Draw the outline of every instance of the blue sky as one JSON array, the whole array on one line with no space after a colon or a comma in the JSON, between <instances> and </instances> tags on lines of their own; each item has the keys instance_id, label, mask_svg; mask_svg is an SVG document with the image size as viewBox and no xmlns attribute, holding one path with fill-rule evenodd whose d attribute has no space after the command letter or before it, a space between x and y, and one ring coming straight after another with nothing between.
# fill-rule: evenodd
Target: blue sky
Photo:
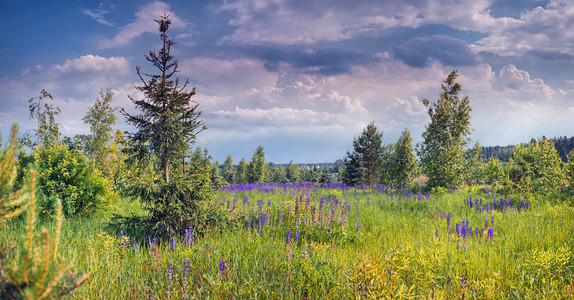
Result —
<instances>
[{"instance_id":1,"label":"blue sky","mask_svg":"<svg viewBox=\"0 0 574 300\"><path fill-rule=\"evenodd\" d=\"M459 71L464 94L470 95L472 110L472 139L484 145L508 145L543 136L573 136L574 122L574 1L486 1L436 1L430 0L382 1L360 0L337 1L325 0L130 1L120 0L100 1L83 0L79 1L2 1L0 25L3 41L0 45L0 130L5 138L12 122L18 122L23 133L35 126L28 118L28 99L39 95L43 88L53 95L62 112L59 118L64 136L89 133L81 120L100 92L110 87L114 93L113 104L133 111L133 106L127 96L142 97L134 87L139 84L135 69L139 65L144 72L155 72L143 56L151 50L160 48L157 26L152 19L167 12L174 20L168 33L179 43L172 50L180 64L180 80L189 79L198 92L194 98L200 105L203 119L209 128L198 136L197 145L208 148L210 153L221 162L230 153L236 163L244 156L248 161L259 144L264 146L267 162L331 162L343 157L366 124L372 121L384 132L384 143L395 142L404 128L409 128L415 142L420 142L428 116L420 101L425 98L436 102L442 81L454 68ZM119 115L118 127L132 132Z\"/></svg>"}]
</instances>

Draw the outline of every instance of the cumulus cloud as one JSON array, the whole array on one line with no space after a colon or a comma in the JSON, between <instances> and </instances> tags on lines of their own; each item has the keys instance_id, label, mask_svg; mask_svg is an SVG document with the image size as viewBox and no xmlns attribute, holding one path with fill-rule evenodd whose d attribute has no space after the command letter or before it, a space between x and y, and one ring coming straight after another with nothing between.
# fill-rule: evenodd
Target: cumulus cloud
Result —
<instances>
[{"instance_id":1,"label":"cumulus cloud","mask_svg":"<svg viewBox=\"0 0 574 300\"><path fill-rule=\"evenodd\" d=\"M557 93L540 78L531 79L530 74L526 71L517 69L515 65L510 64L502 68L499 73L499 83L508 89L523 93L535 93L539 95L543 95L547 99L551 98Z\"/></svg>"},{"instance_id":2,"label":"cumulus cloud","mask_svg":"<svg viewBox=\"0 0 574 300\"><path fill-rule=\"evenodd\" d=\"M491 52L498 55L507 56L521 55L527 53L538 56L544 59L571 59L574 54L569 50L565 50L574 48L574 33L571 29L574 25L574 3L571 1L558 1L552 0L546 5L523 11L520 15L519 19L515 19L513 22L501 23L489 31L487 36L472 45L473 50L477 52Z\"/></svg>"},{"instance_id":3,"label":"cumulus cloud","mask_svg":"<svg viewBox=\"0 0 574 300\"><path fill-rule=\"evenodd\" d=\"M103 39L100 45L100 49L105 49L119 47L127 45L134 39L146 33L156 33L158 30L158 24L153 20L157 20L160 15L169 14L172 20L172 28L186 29L191 25L178 17L171 9L169 4L160 1L156 1L145 5L141 6L135 14L136 16L136 20L129 24L121 28L117 35L111 39Z\"/></svg>"},{"instance_id":4,"label":"cumulus cloud","mask_svg":"<svg viewBox=\"0 0 574 300\"><path fill-rule=\"evenodd\" d=\"M127 59L123 57L111 57L107 58L96 55L88 54L71 60L67 60L63 65L55 65L54 69L64 73L71 72L95 72L116 73L124 75L130 72L130 65Z\"/></svg>"}]
</instances>

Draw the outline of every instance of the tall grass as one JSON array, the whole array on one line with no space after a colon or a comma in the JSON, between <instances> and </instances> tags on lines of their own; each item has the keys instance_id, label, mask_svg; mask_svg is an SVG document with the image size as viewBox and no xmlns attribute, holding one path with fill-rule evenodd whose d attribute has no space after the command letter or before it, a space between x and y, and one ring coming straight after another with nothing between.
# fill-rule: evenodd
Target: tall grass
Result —
<instances>
[{"instance_id":1,"label":"tall grass","mask_svg":"<svg viewBox=\"0 0 574 300\"><path fill-rule=\"evenodd\" d=\"M421 195L393 189L376 189L358 190L335 187L259 185L219 191L212 201L228 214L229 227L213 228L204 237L196 237L191 245L185 245L185 237L177 237L174 243L156 244L155 240L113 235L103 229L113 213L144 214L137 202L126 202L120 206L87 218L68 219L62 224L58 252L67 257L76 257L74 269L92 275L70 298L136 299L271 298L349 299L354 298L460 298L491 299L514 298L570 298L574 296L574 208L533 198L528 208L517 209L520 199L512 199L514 205L504 210L470 207L467 200L469 196L483 203L501 198L475 189L440 195ZM10 224L10 230L0 229L0 244L25 235L25 223L17 220ZM457 233L456 224L467 223L474 235ZM49 231L57 231L56 224L48 224ZM291 239L287 243L287 228L291 233ZM477 226L482 235L475 236ZM488 228L492 228L492 236L488 236ZM451 217L447 228L448 212Z\"/></svg>"}]
</instances>

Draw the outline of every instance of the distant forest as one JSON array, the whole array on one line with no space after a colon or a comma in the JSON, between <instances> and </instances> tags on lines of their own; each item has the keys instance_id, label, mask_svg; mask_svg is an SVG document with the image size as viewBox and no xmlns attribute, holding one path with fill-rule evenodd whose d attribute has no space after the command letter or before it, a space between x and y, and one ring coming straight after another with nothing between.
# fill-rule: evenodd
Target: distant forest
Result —
<instances>
[{"instance_id":1,"label":"distant forest","mask_svg":"<svg viewBox=\"0 0 574 300\"><path fill-rule=\"evenodd\" d=\"M502 161L507 162L512 156L515 145L503 146L498 146L494 146L482 147L482 153L485 159L489 159L492 157L497 158ZM565 137L551 138L550 140L554 141L555 147L562 161L567 162L567 157L571 150L574 149L574 137L567 138L569 137L563 136ZM532 138L531 142L535 142L536 140ZM542 139L546 139L546 137L542 137Z\"/></svg>"}]
</instances>

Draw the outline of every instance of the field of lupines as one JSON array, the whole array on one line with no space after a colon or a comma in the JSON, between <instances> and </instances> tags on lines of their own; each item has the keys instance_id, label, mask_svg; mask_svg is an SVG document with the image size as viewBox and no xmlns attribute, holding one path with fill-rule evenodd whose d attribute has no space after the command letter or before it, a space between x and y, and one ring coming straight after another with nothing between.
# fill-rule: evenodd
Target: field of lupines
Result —
<instances>
[{"instance_id":1,"label":"field of lupines","mask_svg":"<svg viewBox=\"0 0 574 300\"><path fill-rule=\"evenodd\" d=\"M183 236L161 243L153 238L137 239L126 234L114 235L104 229L112 212L144 214L138 203L121 203L114 209L91 217L65 220L62 228L59 251L69 258L75 257L73 272L90 274L88 280L69 297L74 298L126 299L267 298L325 299L388 298L498 299L505 298L574 298L574 208L525 195L499 196L486 187L459 190L437 195L383 186L366 189L349 188L342 185L310 185L249 184L225 187L216 192L211 204L225 211L230 222L228 228L217 228L200 237L195 235L191 226ZM0 231L0 242L4 244L22 243L26 227L17 224L19 220ZM55 224L45 224L51 230L56 231Z\"/></svg>"}]
</instances>

